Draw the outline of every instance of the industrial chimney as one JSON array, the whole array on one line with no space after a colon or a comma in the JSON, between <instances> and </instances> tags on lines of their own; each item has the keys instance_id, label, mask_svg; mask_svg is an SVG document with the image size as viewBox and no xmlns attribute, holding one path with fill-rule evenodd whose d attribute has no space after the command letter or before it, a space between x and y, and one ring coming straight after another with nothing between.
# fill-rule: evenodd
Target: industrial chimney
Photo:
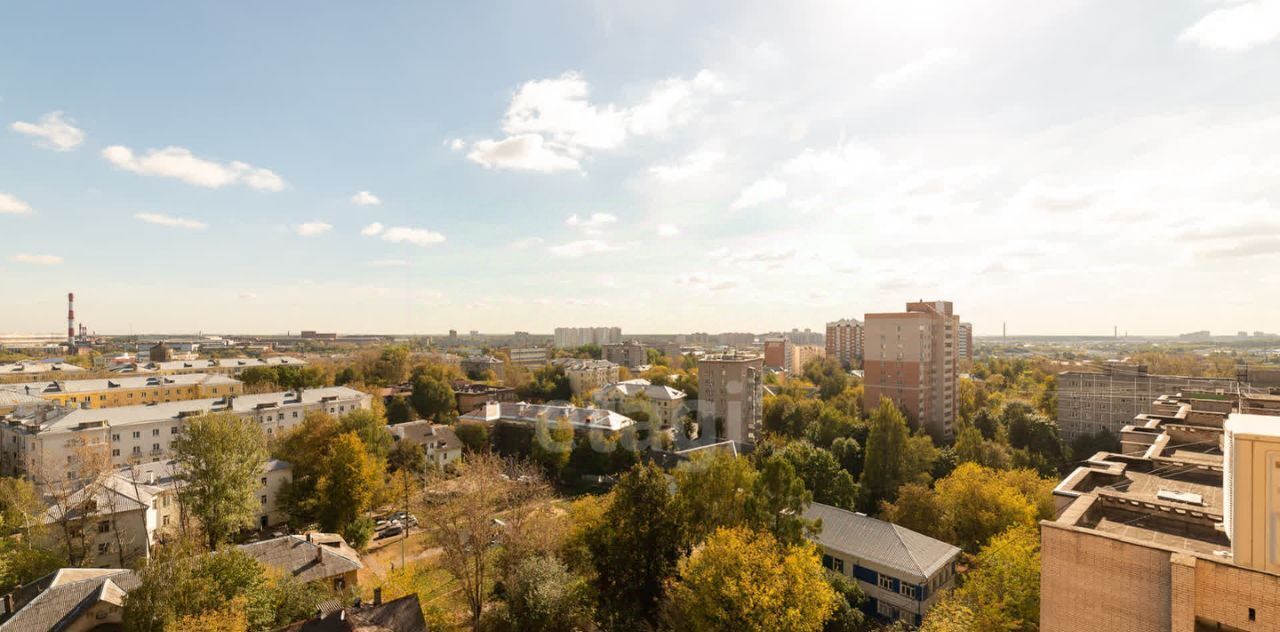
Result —
<instances>
[{"instance_id":1,"label":"industrial chimney","mask_svg":"<svg viewBox=\"0 0 1280 632\"><path fill-rule=\"evenodd\" d=\"M68 338L67 342L69 351L75 350L75 327L74 304L74 293L68 293L68 327L67 332Z\"/></svg>"}]
</instances>

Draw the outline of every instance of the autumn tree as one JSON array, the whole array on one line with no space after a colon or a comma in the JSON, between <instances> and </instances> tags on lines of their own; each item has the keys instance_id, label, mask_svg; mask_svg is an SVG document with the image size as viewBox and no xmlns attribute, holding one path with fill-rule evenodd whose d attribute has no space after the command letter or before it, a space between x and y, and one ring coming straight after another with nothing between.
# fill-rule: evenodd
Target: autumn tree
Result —
<instances>
[{"instance_id":1,"label":"autumn tree","mask_svg":"<svg viewBox=\"0 0 1280 632\"><path fill-rule=\"evenodd\" d=\"M198 416L188 420L173 446L180 479L184 484L178 493L184 508L198 520L207 538L209 549L215 549L242 528L252 526L260 508L256 492L258 488L261 469L268 455L265 445L265 436L259 426L232 413L223 412Z\"/></svg>"},{"instance_id":2,"label":"autumn tree","mask_svg":"<svg viewBox=\"0 0 1280 632\"><path fill-rule=\"evenodd\" d=\"M920 632L967 632L977 630L997 632L1033 632L1039 629L1040 547L1037 527L1029 525L1018 525L996 536L977 554L973 566L960 587L945 597L927 616Z\"/></svg>"},{"instance_id":3,"label":"autumn tree","mask_svg":"<svg viewBox=\"0 0 1280 632\"><path fill-rule=\"evenodd\" d=\"M470 452L479 452L488 451L489 445L489 436L488 427L481 423L464 421L457 424L454 428L455 434L466 449Z\"/></svg>"},{"instance_id":4,"label":"autumn tree","mask_svg":"<svg viewBox=\"0 0 1280 632\"><path fill-rule=\"evenodd\" d=\"M388 456L395 441L388 428L386 419L373 410L359 409L344 415L339 419L339 432L352 432L360 438L367 451L376 458L384 459Z\"/></svg>"},{"instance_id":5,"label":"autumn tree","mask_svg":"<svg viewBox=\"0 0 1280 632\"><path fill-rule=\"evenodd\" d=\"M530 448L532 460L542 466L548 475L554 478L559 478L570 460L574 447L574 430L568 418L562 416L553 420L539 419L535 425ZM590 449L589 441L584 443Z\"/></svg>"},{"instance_id":6,"label":"autumn tree","mask_svg":"<svg viewBox=\"0 0 1280 632\"><path fill-rule=\"evenodd\" d=\"M369 453L363 441L352 431L339 435L334 439L324 460L323 472L316 481L317 517L323 530L346 534L348 528L373 507L374 501L382 486L385 473L384 466Z\"/></svg>"},{"instance_id":7,"label":"autumn tree","mask_svg":"<svg viewBox=\"0 0 1280 632\"><path fill-rule=\"evenodd\" d=\"M826 579L815 548L807 543L783 545L768 534L742 528L718 529L702 545L679 563L678 576L669 582L669 602L666 611L674 629L698 631L736 630L744 632L818 632L836 605L837 596Z\"/></svg>"},{"instance_id":8,"label":"autumn tree","mask_svg":"<svg viewBox=\"0 0 1280 632\"><path fill-rule=\"evenodd\" d=\"M853 511L860 495L860 489L850 473L844 469L830 452L804 441L797 441L787 445L778 454L791 464L805 485L812 493L814 502L831 505Z\"/></svg>"},{"instance_id":9,"label":"autumn tree","mask_svg":"<svg viewBox=\"0 0 1280 632\"><path fill-rule=\"evenodd\" d=\"M451 387L446 381L426 374L416 376L412 383L412 393L410 397L410 402L420 418L443 422L455 411L457 404L455 393Z\"/></svg>"},{"instance_id":10,"label":"autumn tree","mask_svg":"<svg viewBox=\"0 0 1280 632\"><path fill-rule=\"evenodd\" d=\"M899 486L907 480L906 461L909 432L905 416L888 398L881 398L878 406L872 414L861 483L871 504L883 499L893 499Z\"/></svg>"},{"instance_id":11,"label":"autumn tree","mask_svg":"<svg viewBox=\"0 0 1280 632\"><path fill-rule=\"evenodd\" d=\"M682 529L664 473L657 465L637 465L621 477L612 493L613 498L600 524L587 535L587 542L596 571L595 580L602 620L608 627L622 627L656 623L665 583L674 574L681 551Z\"/></svg>"}]
</instances>

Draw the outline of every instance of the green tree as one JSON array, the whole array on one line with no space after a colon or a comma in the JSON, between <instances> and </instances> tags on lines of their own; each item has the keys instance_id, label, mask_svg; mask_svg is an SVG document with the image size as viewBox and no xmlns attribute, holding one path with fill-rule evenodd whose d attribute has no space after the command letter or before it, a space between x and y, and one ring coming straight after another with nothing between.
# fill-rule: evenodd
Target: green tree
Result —
<instances>
[{"instance_id":1,"label":"green tree","mask_svg":"<svg viewBox=\"0 0 1280 632\"><path fill-rule=\"evenodd\" d=\"M864 452L858 440L852 437L841 437L832 442L831 452L841 466L855 478L860 476L863 469Z\"/></svg>"},{"instance_id":2,"label":"green tree","mask_svg":"<svg viewBox=\"0 0 1280 632\"><path fill-rule=\"evenodd\" d=\"M505 585L505 611L500 611L496 616L501 622L497 628L523 632L558 632L564 630L585 629L589 627L591 610L587 595L588 588L582 580L572 574L560 560L548 555L537 555L521 560Z\"/></svg>"},{"instance_id":3,"label":"green tree","mask_svg":"<svg viewBox=\"0 0 1280 632\"><path fill-rule=\"evenodd\" d=\"M471 452L483 452L488 450L489 446L489 435L488 428L484 424L473 422L461 422L455 426L455 434L467 450Z\"/></svg>"},{"instance_id":4,"label":"green tree","mask_svg":"<svg viewBox=\"0 0 1280 632\"><path fill-rule=\"evenodd\" d=\"M197 519L207 538L209 549L215 549L242 528L251 527L260 508L256 493L261 469L267 457L264 434L259 426L232 413L213 413L188 419L182 432L174 442L174 451L180 478L184 483L178 494L184 509Z\"/></svg>"},{"instance_id":5,"label":"green tree","mask_svg":"<svg viewBox=\"0 0 1280 632\"><path fill-rule=\"evenodd\" d=\"M750 515L756 516L763 521L763 528L768 531L778 540L786 544L799 543L812 525L802 517L803 511L812 500L812 495L805 487L804 483L788 460L776 454L769 457L762 463L759 477L756 482L755 490L751 497Z\"/></svg>"},{"instance_id":6,"label":"green tree","mask_svg":"<svg viewBox=\"0 0 1280 632\"><path fill-rule=\"evenodd\" d=\"M860 495L860 489L850 473L842 468L831 452L814 446L806 441L799 441L788 444L778 454L790 463L813 496L813 501L846 509L853 510Z\"/></svg>"},{"instance_id":7,"label":"green tree","mask_svg":"<svg viewBox=\"0 0 1280 632\"><path fill-rule=\"evenodd\" d=\"M443 380L424 374L415 378L412 383L412 394L410 400L413 408L421 418L443 422L455 411L457 404L456 396L450 385Z\"/></svg>"},{"instance_id":8,"label":"green tree","mask_svg":"<svg viewBox=\"0 0 1280 632\"><path fill-rule=\"evenodd\" d=\"M542 419L536 424L531 445L531 459L538 464L553 478L558 478L569 463L574 447L574 430L567 417L559 417L553 421Z\"/></svg>"},{"instance_id":9,"label":"green tree","mask_svg":"<svg viewBox=\"0 0 1280 632\"><path fill-rule=\"evenodd\" d=\"M861 483L870 506L874 506L881 500L893 500L899 486L907 480L906 455L909 432L905 416L888 398L881 398L878 406L872 414Z\"/></svg>"},{"instance_id":10,"label":"green tree","mask_svg":"<svg viewBox=\"0 0 1280 632\"><path fill-rule=\"evenodd\" d=\"M339 432L351 432L356 434L361 440L368 451L378 459L385 459L390 452L395 441L389 430L385 419L375 411L361 409L343 415L339 421Z\"/></svg>"},{"instance_id":11,"label":"green tree","mask_svg":"<svg viewBox=\"0 0 1280 632\"><path fill-rule=\"evenodd\" d=\"M586 540L595 568L595 579L601 614L607 627L625 627L656 623L659 605L664 593L665 582L674 574L681 551L682 529L664 473L657 465L637 465L622 476L612 492L613 497L601 523L587 535Z\"/></svg>"},{"instance_id":12,"label":"green tree","mask_svg":"<svg viewBox=\"0 0 1280 632\"><path fill-rule=\"evenodd\" d=\"M715 530L704 544L679 563L679 577L670 582L668 615L675 629L699 631L738 630L744 632L818 632L836 607L837 595L828 582L820 565L816 548L806 543L783 545L768 534L741 528Z\"/></svg>"},{"instance_id":13,"label":"green tree","mask_svg":"<svg viewBox=\"0 0 1280 632\"><path fill-rule=\"evenodd\" d=\"M387 464L389 472L397 472L404 471L413 474L419 474L424 472L426 467L426 457L424 448L421 444L410 441L397 441L388 455Z\"/></svg>"},{"instance_id":14,"label":"green tree","mask_svg":"<svg viewBox=\"0 0 1280 632\"><path fill-rule=\"evenodd\" d=\"M948 596L927 617L921 632L966 632L979 630L997 632L1033 632L1039 629L1040 546L1037 527L1021 524L1006 531L991 540L977 555L972 569L966 576L963 585Z\"/></svg>"},{"instance_id":15,"label":"green tree","mask_svg":"<svg viewBox=\"0 0 1280 632\"><path fill-rule=\"evenodd\" d=\"M407 397L402 396L396 396L389 398L386 407L386 415L388 423L392 425L409 422L417 419L416 414Z\"/></svg>"},{"instance_id":16,"label":"green tree","mask_svg":"<svg viewBox=\"0 0 1280 632\"><path fill-rule=\"evenodd\" d=\"M754 496L758 483L759 475L747 459L730 454L714 452L701 454L690 461L682 464L672 473L676 483L676 491L673 507L684 530L686 548L691 548L704 540L712 532L719 528L745 525L756 526L760 524Z\"/></svg>"},{"instance_id":17,"label":"green tree","mask_svg":"<svg viewBox=\"0 0 1280 632\"><path fill-rule=\"evenodd\" d=\"M824 623L822 628L823 632L865 632L867 627L866 617L861 608L866 599L865 595L855 580L840 573L832 571L825 571L826 578L837 598L835 608Z\"/></svg>"}]
</instances>

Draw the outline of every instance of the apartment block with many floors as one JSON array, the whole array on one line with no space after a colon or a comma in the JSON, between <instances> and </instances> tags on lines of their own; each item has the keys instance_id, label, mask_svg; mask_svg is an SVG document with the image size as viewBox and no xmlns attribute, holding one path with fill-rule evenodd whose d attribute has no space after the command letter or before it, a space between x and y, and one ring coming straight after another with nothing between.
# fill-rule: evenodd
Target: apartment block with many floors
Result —
<instances>
[{"instance_id":1,"label":"apartment block with many floors","mask_svg":"<svg viewBox=\"0 0 1280 632\"><path fill-rule=\"evenodd\" d=\"M1280 417L1239 413L1232 399L1195 399L1188 397L1161 397L1121 431L1122 453L1098 452L1055 487L1056 518L1042 521L1040 629L1044 632L1072 632L1087 630L1206 632L1280 630L1280 559L1276 545L1280 532L1280 480L1273 474L1280 463Z\"/></svg>"},{"instance_id":2,"label":"apartment block with many floors","mask_svg":"<svg viewBox=\"0 0 1280 632\"><path fill-rule=\"evenodd\" d=\"M1162 395L1190 392L1233 394L1239 391L1239 384L1235 379L1194 377L1150 374L1145 365L1109 362L1087 370L1061 372L1055 377L1058 402L1057 422L1064 439L1069 442L1082 436L1095 434L1104 430L1117 434L1138 415L1151 412L1152 402Z\"/></svg>"},{"instance_id":3,"label":"apartment block with many floors","mask_svg":"<svg viewBox=\"0 0 1280 632\"><path fill-rule=\"evenodd\" d=\"M957 348L956 339L959 322L950 301L909 302L904 313L868 313L865 318L864 379L864 408L871 411L878 406L881 398L887 398L904 411L914 427L922 428L938 442L949 442L952 437L957 408Z\"/></svg>"},{"instance_id":4,"label":"apartment block with many floors","mask_svg":"<svg viewBox=\"0 0 1280 632\"><path fill-rule=\"evenodd\" d=\"M825 349L826 355L836 359L845 367L851 369L856 369L860 367L864 356L864 338L865 331L863 321L855 319L842 319L826 323Z\"/></svg>"},{"instance_id":5,"label":"apartment block with many floors","mask_svg":"<svg viewBox=\"0 0 1280 632\"><path fill-rule=\"evenodd\" d=\"M963 361L970 362L974 359L973 334L973 324L966 322L962 322L958 324L957 337L957 350L958 358Z\"/></svg>"},{"instance_id":6,"label":"apartment block with many floors","mask_svg":"<svg viewBox=\"0 0 1280 632\"><path fill-rule=\"evenodd\" d=\"M644 345L637 341L633 340L628 342L610 343L602 346L603 359L625 367L629 369L635 369L648 364L648 353Z\"/></svg>"},{"instance_id":7,"label":"apartment block with many floors","mask_svg":"<svg viewBox=\"0 0 1280 632\"><path fill-rule=\"evenodd\" d=\"M762 357L731 354L711 356L704 356L698 360L698 414L699 424L704 437L714 436L720 440L729 440L741 443L753 443L760 432L763 414L763 384L764 362Z\"/></svg>"},{"instance_id":8,"label":"apartment block with many floors","mask_svg":"<svg viewBox=\"0 0 1280 632\"><path fill-rule=\"evenodd\" d=\"M602 346L608 344L621 342L622 338L621 329L617 327L561 327L554 330L554 347L559 348L572 348L592 344Z\"/></svg>"}]
</instances>

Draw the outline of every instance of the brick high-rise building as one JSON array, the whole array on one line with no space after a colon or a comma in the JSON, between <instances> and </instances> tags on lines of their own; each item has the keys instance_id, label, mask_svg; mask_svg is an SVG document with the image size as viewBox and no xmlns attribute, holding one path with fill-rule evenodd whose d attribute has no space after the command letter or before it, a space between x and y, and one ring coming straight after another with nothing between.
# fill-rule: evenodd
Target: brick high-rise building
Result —
<instances>
[{"instance_id":1,"label":"brick high-rise building","mask_svg":"<svg viewBox=\"0 0 1280 632\"><path fill-rule=\"evenodd\" d=\"M1041 632L1073 632L1089 630L1198 632L1280 630L1280 569L1275 552L1280 514L1274 501L1278 489L1272 473L1280 456L1280 418L1239 413L1231 400L1161 397L1121 431L1123 454L1099 451L1054 489L1056 517L1041 522Z\"/></svg>"},{"instance_id":2,"label":"brick high-rise building","mask_svg":"<svg viewBox=\"0 0 1280 632\"><path fill-rule=\"evenodd\" d=\"M904 313L872 313L865 316L864 383L864 408L872 411L884 396L905 411L912 424L925 430L939 443L951 440L957 407L956 368L958 358L956 339L959 321L950 301L909 302Z\"/></svg>"},{"instance_id":3,"label":"brick high-rise building","mask_svg":"<svg viewBox=\"0 0 1280 632\"><path fill-rule=\"evenodd\" d=\"M791 343L789 339L783 337L781 338L772 338L764 341L764 366L786 370L790 370Z\"/></svg>"},{"instance_id":4,"label":"brick high-rise building","mask_svg":"<svg viewBox=\"0 0 1280 632\"><path fill-rule=\"evenodd\" d=\"M705 356L698 361L698 417L703 436L710 436L713 432L718 439L752 443L759 431L763 413L763 358L756 356L740 356L733 353L719 356Z\"/></svg>"},{"instance_id":5,"label":"brick high-rise building","mask_svg":"<svg viewBox=\"0 0 1280 632\"><path fill-rule=\"evenodd\" d=\"M844 366L853 369L859 367L864 356L864 323L856 319L843 319L827 323L825 341L826 356L834 358Z\"/></svg>"}]
</instances>

